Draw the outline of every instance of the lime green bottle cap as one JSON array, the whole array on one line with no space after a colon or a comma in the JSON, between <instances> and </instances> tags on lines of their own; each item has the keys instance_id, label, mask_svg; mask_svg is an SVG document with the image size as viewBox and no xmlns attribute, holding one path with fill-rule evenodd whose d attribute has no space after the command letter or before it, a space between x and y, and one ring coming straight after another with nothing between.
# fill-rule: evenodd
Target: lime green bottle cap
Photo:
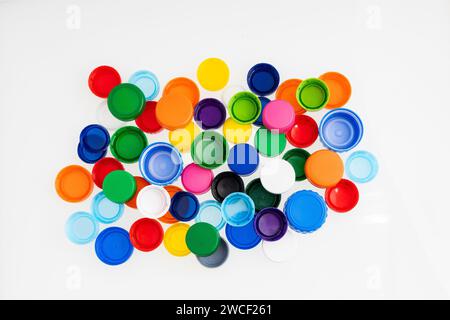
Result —
<instances>
[{"instance_id":1,"label":"lime green bottle cap","mask_svg":"<svg viewBox=\"0 0 450 320\"><path fill-rule=\"evenodd\" d=\"M105 178L103 182L103 191L105 196L111 201L117 203L124 203L131 199L134 195L137 187L135 178L129 173L123 170L117 170L109 173Z\"/></svg>"},{"instance_id":2,"label":"lime green bottle cap","mask_svg":"<svg viewBox=\"0 0 450 320\"><path fill-rule=\"evenodd\" d=\"M186 243L191 252L199 256L203 257L208 256L214 253L217 249L219 244L220 238L219 234L216 228L210 224L205 222L200 222L191 226L188 231L186 235Z\"/></svg>"},{"instance_id":3,"label":"lime green bottle cap","mask_svg":"<svg viewBox=\"0 0 450 320\"><path fill-rule=\"evenodd\" d=\"M223 136L216 132L212 131L204 131L197 136L193 142L191 148L191 155L194 162L200 166L207 169L213 169L217 168L227 161L228 156L229 152L229 147L227 142Z\"/></svg>"},{"instance_id":4,"label":"lime green bottle cap","mask_svg":"<svg viewBox=\"0 0 450 320\"><path fill-rule=\"evenodd\" d=\"M138 161L141 154L148 144L148 141L146 135L139 128L131 126L126 126L116 131L111 138L110 147L111 152L115 158L122 162L127 163L133 163Z\"/></svg>"},{"instance_id":5,"label":"lime green bottle cap","mask_svg":"<svg viewBox=\"0 0 450 320\"><path fill-rule=\"evenodd\" d=\"M285 134L281 134L273 132L263 127L262 127L257 130L255 137L255 146L259 153L265 156L270 157L274 157L282 153L286 146L286 139Z\"/></svg>"},{"instance_id":6,"label":"lime green bottle cap","mask_svg":"<svg viewBox=\"0 0 450 320\"><path fill-rule=\"evenodd\" d=\"M228 110L231 117L237 122L243 124L250 124L255 122L259 117L261 113L262 107L261 103L257 96L250 92L245 91L236 93L230 100L228 106Z\"/></svg>"},{"instance_id":7,"label":"lime green bottle cap","mask_svg":"<svg viewBox=\"0 0 450 320\"><path fill-rule=\"evenodd\" d=\"M330 96L329 89L325 82L319 79L315 78L311 78L305 80L301 82L297 89L296 93L296 97L299 104L305 109L309 111L317 111L321 109L328 103Z\"/></svg>"},{"instance_id":8,"label":"lime green bottle cap","mask_svg":"<svg viewBox=\"0 0 450 320\"><path fill-rule=\"evenodd\" d=\"M134 120L143 112L145 105L146 100L143 93L136 85L128 83L123 83L113 88L108 96L107 102L110 112L118 119L124 121L129 121Z\"/></svg>"},{"instance_id":9,"label":"lime green bottle cap","mask_svg":"<svg viewBox=\"0 0 450 320\"><path fill-rule=\"evenodd\" d=\"M293 167L295 171L296 181L302 181L306 179L304 168L307 159L309 158L310 154L309 152L303 149L297 148L288 151L284 154L283 159L289 162Z\"/></svg>"}]
</instances>

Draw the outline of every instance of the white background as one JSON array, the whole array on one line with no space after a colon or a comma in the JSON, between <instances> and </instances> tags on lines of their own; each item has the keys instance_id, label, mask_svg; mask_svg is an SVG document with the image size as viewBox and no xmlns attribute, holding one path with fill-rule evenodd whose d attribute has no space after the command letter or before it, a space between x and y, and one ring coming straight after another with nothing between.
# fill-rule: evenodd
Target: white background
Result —
<instances>
[{"instance_id":1,"label":"white background","mask_svg":"<svg viewBox=\"0 0 450 320\"><path fill-rule=\"evenodd\" d=\"M448 298L450 290L450 251L449 168L450 4L449 0L428 0L268 1L264 0L236 1L57 1L0 1L0 298L147 298L151 299L224 298ZM249 252L231 249L229 260L223 267L213 270L202 268L193 256L178 258L169 255L163 247L152 253L137 252L125 265L113 268L99 263L92 246L75 246L65 238L64 223L73 211L89 210L89 201L71 205L58 198L53 187L55 175L64 166L80 162L76 155L77 136L84 126L95 121L96 108L100 101L87 88L87 75L96 66L106 64L116 67L125 81L135 70L148 69L157 74L162 84L176 76L195 77L196 67L204 58L217 55L229 63L232 83L244 84L247 70L256 62L271 62L277 67L283 79L313 77L332 70L343 72L351 80L354 92L349 105L365 120L365 137L358 149L366 149L377 155L380 165L380 175L371 183L360 187L360 204L350 215L330 212L325 226L313 235L299 235L300 246L296 260L283 264L272 263L264 257L261 246ZM118 225L128 228L141 215L128 208ZM149 140L166 139L167 132ZM311 188L305 181L295 188ZM135 174L137 166L126 166ZM310 151L320 149L317 142ZM313 115L319 120L323 111Z\"/></svg>"}]
</instances>

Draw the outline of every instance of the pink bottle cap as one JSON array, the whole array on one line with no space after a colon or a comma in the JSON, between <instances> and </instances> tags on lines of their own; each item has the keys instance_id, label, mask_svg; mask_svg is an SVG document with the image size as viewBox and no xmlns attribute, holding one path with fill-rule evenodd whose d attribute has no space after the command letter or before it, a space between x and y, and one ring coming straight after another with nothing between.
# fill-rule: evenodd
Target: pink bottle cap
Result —
<instances>
[{"instance_id":1,"label":"pink bottle cap","mask_svg":"<svg viewBox=\"0 0 450 320\"><path fill-rule=\"evenodd\" d=\"M270 130L278 130L279 133L285 133L291 129L295 122L295 113L294 109L288 101L282 100L273 100L266 105L263 111L262 115L263 123L266 128Z\"/></svg>"},{"instance_id":2,"label":"pink bottle cap","mask_svg":"<svg viewBox=\"0 0 450 320\"><path fill-rule=\"evenodd\" d=\"M214 177L212 170L207 169L201 167L194 163L192 163L185 167L181 175L181 181L185 189L190 192L196 194L201 194L206 193L210 189L212 181Z\"/></svg>"}]
</instances>

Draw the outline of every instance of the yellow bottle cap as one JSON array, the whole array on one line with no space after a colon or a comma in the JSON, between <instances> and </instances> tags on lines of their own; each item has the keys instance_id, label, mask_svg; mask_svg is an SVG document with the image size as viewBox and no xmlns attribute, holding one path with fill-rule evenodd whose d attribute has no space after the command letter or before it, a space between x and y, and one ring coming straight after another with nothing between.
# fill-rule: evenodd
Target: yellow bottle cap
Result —
<instances>
[{"instance_id":1,"label":"yellow bottle cap","mask_svg":"<svg viewBox=\"0 0 450 320\"><path fill-rule=\"evenodd\" d=\"M207 90L212 91L217 91L223 89L227 85L229 78L229 69L226 63L222 60L218 58L208 58L202 62L199 66L197 70L197 77L199 82L201 86Z\"/></svg>"},{"instance_id":2,"label":"yellow bottle cap","mask_svg":"<svg viewBox=\"0 0 450 320\"><path fill-rule=\"evenodd\" d=\"M233 118L228 118L225 122L223 126L223 132L224 136L229 142L234 144L243 143L247 142L250 138L252 133L252 124L243 124L237 123Z\"/></svg>"},{"instance_id":3,"label":"yellow bottle cap","mask_svg":"<svg viewBox=\"0 0 450 320\"><path fill-rule=\"evenodd\" d=\"M200 130L194 122L190 122L186 127L172 131L169 131L169 136L168 138L170 143L178 149L181 153L189 152L192 144L195 138L200 132Z\"/></svg>"},{"instance_id":4,"label":"yellow bottle cap","mask_svg":"<svg viewBox=\"0 0 450 320\"><path fill-rule=\"evenodd\" d=\"M186 256L191 252L187 246L185 238L190 226L185 223L176 223L167 229L164 236L164 245L168 252L173 255L179 257Z\"/></svg>"}]
</instances>

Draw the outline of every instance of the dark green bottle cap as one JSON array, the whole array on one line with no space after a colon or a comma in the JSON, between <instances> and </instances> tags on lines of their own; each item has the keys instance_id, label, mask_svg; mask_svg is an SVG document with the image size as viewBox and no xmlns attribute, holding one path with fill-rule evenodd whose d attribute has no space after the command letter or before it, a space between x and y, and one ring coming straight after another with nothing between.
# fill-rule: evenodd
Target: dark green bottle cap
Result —
<instances>
[{"instance_id":1,"label":"dark green bottle cap","mask_svg":"<svg viewBox=\"0 0 450 320\"><path fill-rule=\"evenodd\" d=\"M282 153L286 146L286 139L285 134L275 133L263 127L258 129L255 135L255 146L259 153L265 156L270 157L274 157Z\"/></svg>"},{"instance_id":2,"label":"dark green bottle cap","mask_svg":"<svg viewBox=\"0 0 450 320\"><path fill-rule=\"evenodd\" d=\"M204 222L200 222L191 226L188 231L186 235L186 243L191 252L199 256L203 257L208 256L214 253L217 249L219 244L220 238L219 234L216 228L210 224Z\"/></svg>"},{"instance_id":3,"label":"dark green bottle cap","mask_svg":"<svg viewBox=\"0 0 450 320\"><path fill-rule=\"evenodd\" d=\"M251 181L246 187L245 192L254 202L256 211L259 211L265 208L277 208L281 201L281 194L274 194L266 190L263 186L260 179L258 178Z\"/></svg>"},{"instance_id":4,"label":"dark green bottle cap","mask_svg":"<svg viewBox=\"0 0 450 320\"><path fill-rule=\"evenodd\" d=\"M223 136L216 132L212 131L204 131L197 136L193 142L191 148L191 155L194 162L200 166L209 169L214 169L220 166L225 163L228 157L229 149L228 143Z\"/></svg>"},{"instance_id":5,"label":"dark green bottle cap","mask_svg":"<svg viewBox=\"0 0 450 320\"><path fill-rule=\"evenodd\" d=\"M296 179L296 181L302 181L306 179L304 168L307 159L309 158L310 154L309 152L303 149L297 148L288 151L284 154L283 159L289 162L293 167L295 171Z\"/></svg>"},{"instance_id":6,"label":"dark green bottle cap","mask_svg":"<svg viewBox=\"0 0 450 320\"><path fill-rule=\"evenodd\" d=\"M116 118L125 121L129 121L134 120L143 112L145 105L145 97L143 93L136 85L128 83L123 83L113 88L108 96L107 104L110 111Z\"/></svg>"},{"instance_id":7,"label":"dark green bottle cap","mask_svg":"<svg viewBox=\"0 0 450 320\"><path fill-rule=\"evenodd\" d=\"M117 170L109 173L105 178L103 182L103 191L106 197L111 201L117 203L124 203L131 199L134 195L137 187L135 178L129 173L123 170Z\"/></svg>"},{"instance_id":8,"label":"dark green bottle cap","mask_svg":"<svg viewBox=\"0 0 450 320\"><path fill-rule=\"evenodd\" d=\"M127 126L117 130L113 135L111 139L110 146L111 152L115 158L122 162L127 163L133 163L138 161L141 154L148 144L148 141L146 135L139 128L131 126Z\"/></svg>"}]
</instances>

